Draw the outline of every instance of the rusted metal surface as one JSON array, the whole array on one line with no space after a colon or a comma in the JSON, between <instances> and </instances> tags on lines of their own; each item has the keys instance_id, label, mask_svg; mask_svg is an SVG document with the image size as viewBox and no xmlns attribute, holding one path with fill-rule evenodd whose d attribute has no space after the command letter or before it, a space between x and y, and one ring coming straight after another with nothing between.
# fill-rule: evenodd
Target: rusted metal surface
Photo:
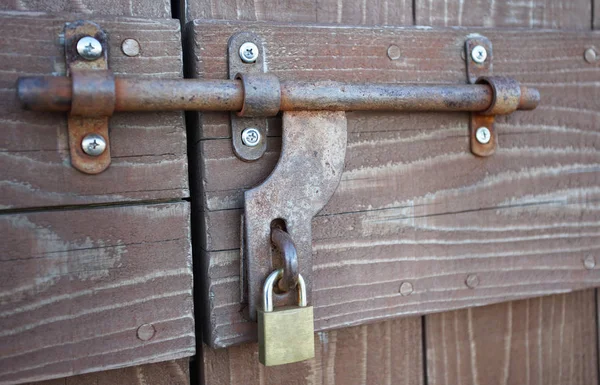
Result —
<instances>
[{"instance_id":1,"label":"rusted metal surface","mask_svg":"<svg viewBox=\"0 0 600 385\"><path fill-rule=\"evenodd\" d=\"M499 76L485 76L478 79L475 83L482 84L487 84L491 86L493 91L493 97L492 102L489 108L480 114L487 115L510 114L518 109L521 98L521 88L518 82L511 78Z\"/></svg>"},{"instance_id":2,"label":"rusted metal surface","mask_svg":"<svg viewBox=\"0 0 600 385\"><path fill-rule=\"evenodd\" d=\"M68 130L71 164L80 171L89 174L97 174L105 170L111 163L109 130L108 129L108 121L114 110L116 95L114 77L108 68L106 35L97 24L87 21L79 21L66 24L64 32L65 38L65 51L68 73L71 77L71 90L70 113L68 119ZM87 36L94 37L102 45L102 54L96 60L86 60L77 53L77 44L80 39ZM89 134L95 134L101 136L106 144L106 149L100 154L96 156L87 155L82 147L82 140ZM63 105L68 93L64 91L64 87L60 87L60 92L57 93L58 97L48 98L50 105Z\"/></svg>"},{"instance_id":3,"label":"rusted metal surface","mask_svg":"<svg viewBox=\"0 0 600 385\"><path fill-rule=\"evenodd\" d=\"M465 44L465 57L467 72L468 82L472 84L476 83L476 80L482 76L490 75L493 70L493 47L491 41L484 36L476 35L466 39ZM471 54L473 49L478 46L484 47L486 51L486 60L482 63L477 63L473 58Z\"/></svg>"},{"instance_id":4,"label":"rusted metal surface","mask_svg":"<svg viewBox=\"0 0 600 385\"><path fill-rule=\"evenodd\" d=\"M240 112L238 112L238 116L243 117L269 117L277 115L280 109L281 99L281 88L279 80L276 76L268 74L248 74L238 73L235 78L240 80L243 86L244 98L243 106Z\"/></svg>"},{"instance_id":5,"label":"rusted metal surface","mask_svg":"<svg viewBox=\"0 0 600 385\"><path fill-rule=\"evenodd\" d=\"M353 111L392 111L411 112L420 111L443 112L482 112L488 110L493 101L493 90L488 84L456 85L421 85L331 82L327 81L308 82L282 81L280 111L306 110ZM115 77L116 102L115 112L160 111L187 110L192 111L241 111L244 103L244 88L239 80L201 80L195 79L161 80L147 79L143 80ZM24 77L19 79L18 94L24 108L41 111L69 111L71 102L71 79L66 77ZM536 108L540 99L537 89L520 86L521 94L517 110L531 110Z\"/></svg>"},{"instance_id":6,"label":"rusted metal surface","mask_svg":"<svg viewBox=\"0 0 600 385\"><path fill-rule=\"evenodd\" d=\"M485 110L473 111L470 115L469 127L470 149L473 154L482 157L486 157L492 155L495 151L498 140L495 128L495 117L486 112L493 110L500 100L502 105L504 100L513 100L510 96L506 98L503 94L499 97L494 93L499 90L494 88L494 86L484 79L488 76L492 74L493 54L492 44L490 40L483 36L476 35L466 39L465 44L465 59L467 71L467 81L471 84L484 84L491 87L491 91L492 99ZM484 63L479 63L473 59L473 50L477 47L483 47L486 53L486 57ZM482 128L489 130L487 137L488 141L487 143L482 142L477 139L477 130ZM531 105L528 100L524 100L524 106L530 107ZM534 93L526 95L531 97L535 97ZM500 91L505 91L505 88L500 87Z\"/></svg>"},{"instance_id":7,"label":"rusted metal surface","mask_svg":"<svg viewBox=\"0 0 600 385\"><path fill-rule=\"evenodd\" d=\"M247 161L253 161L259 159L266 152L267 146L267 135L268 123L264 116L256 116L261 102L253 99L248 101L246 95L248 94L253 95L253 89L255 97L261 93L263 87L257 86L253 84L246 84L247 88L243 86L244 80L236 80L240 86L242 103L240 108L231 111L235 112L230 115L231 125L232 145L235 155L242 160ZM262 39L257 35L251 32L240 32L232 36L228 42L228 64L229 78L234 79L239 78L241 73L246 80L253 79L251 75L260 75L264 74L266 65L265 60L264 45ZM258 48L258 54L255 61L250 63L243 61L240 56L240 49L244 43L252 43ZM242 132L247 128L254 128L258 131L260 139L256 145L252 146L245 145L242 140Z\"/></svg>"},{"instance_id":8,"label":"rusted metal surface","mask_svg":"<svg viewBox=\"0 0 600 385\"><path fill-rule=\"evenodd\" d=\"M344 112L285 112L283 116L282 149L279 161L271 175L260 185L245 192L244 221L244 258L248 293L247 316L252 320L256 320L256 310L261 302L263 281L274 268L271 241L271 223L277 219L282 220L288 233L295 243L299 265L299 272L306 279L308 302L311 303L312 271L312 237L311 220L327 202L337 187L343 171L347 136L346 118ZM276 305L294 304L295 300L294 289L285 294L275 296Z\"/></svg>"},{"instance_id":9,"label":"rusted metal surface","mask_svg":"<svg viewBox=\"0 0 600 385\"><path fill-rule=\"evenodd\" d=\"M276 250L278 250L281 256L280 260L281 260L283 270L283 274L281 278L278 282L278 289L283 292L287 292L294 289L298 284L298 276L299 278L297 251L293 240L287 232L279 228L273 228L271 234L271 240ZM274 261L274 266L278 269L278 264Z\"/></svg>"}]
</instances>

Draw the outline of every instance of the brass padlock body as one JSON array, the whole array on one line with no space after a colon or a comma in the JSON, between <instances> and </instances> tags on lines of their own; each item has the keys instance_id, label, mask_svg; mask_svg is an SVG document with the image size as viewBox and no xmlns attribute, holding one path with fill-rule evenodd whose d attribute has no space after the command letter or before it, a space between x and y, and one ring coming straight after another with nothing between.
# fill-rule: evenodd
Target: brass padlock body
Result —
<instances>
[{"instance_id":1,"label":"brass padlock body","mask_svg":"<svg viewBox=\"0 0 600 385\"><path fill-rule=\"evenodd\" d=\"M314 331L313 308L312 306L299 307L291 306L287 307L276 308L270 312L265 312L261 309L257 310L258 316L259 360L264 366L270 366L279 365L301 361L313 358L315 354L314 345Z\"/></svg>"}]
</instances>

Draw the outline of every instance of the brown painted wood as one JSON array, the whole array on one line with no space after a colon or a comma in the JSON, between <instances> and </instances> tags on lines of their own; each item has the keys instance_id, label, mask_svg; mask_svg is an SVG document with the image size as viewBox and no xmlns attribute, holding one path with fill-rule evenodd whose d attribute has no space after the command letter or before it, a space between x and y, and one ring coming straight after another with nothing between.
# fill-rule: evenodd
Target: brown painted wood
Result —
<instances>
[{"instance_id":1,"label":"brown painted wood","mask_svg":"<svg viewBox=\"0 0 600 385\"><path fill-rule=\"evenodd\" d=\"M413 2L409 0L381 1L345 0L291 0L275 1L253 0L247 1L223 0L187 0L186 5L186 21L197 19L217 19L255 21L313 22L358 25L411 25L413 21Z\"/></svg>"},{"instance_id":2,"label":"brown painted wood","mask_svg":"<svg viewBox=\"0 0 600 385\"><path fill-rule=\"evenodd\" d=\"M415 0L416 25L443 26L467 26L540 28L549 29L569 29L590 30L590 17L592 10L592 2L588 0L538 0L526 1L510 0L506 1L472 0L449 1L445 0Z\"/></svg>"},{"instance_id":3,"label":"brown painted wood","mask_svg":"<svg viewBox=\"0 0 600 385\"><path fill-rule=\"evenodd\" d=\"M600 66L585 63L581 52L600 35L588 32L533 32L478 30L494 42L494 73L513 76L525 84L540 88L543 104L536 110L498 119L499 147L493 158L476 158L469 152L467 114L348 114L349 136L345 171L338 190L313 224L315 326L318 331L344 327L396 316L428 313L590 287L600 284L599 270L586 270L582 260L598 251L600 218L596 205L599 188L597 131L600 106ZM194 41L198 48L197 77L226 78L225 48L228 37L237 30L253 29L265 39L270 71L284 79L309 80L324 79L353 81L466 83L465 65L460 56L464 37L475 30L448 30L294 27L271 23L197 22ZM241 162L231 152L229 131L227 115L204 113L199 152L203 158L198 171L202 176L206 231L202 261L208 300L205 340L213 346L226 346L252 338L255 326L244 321L239 300L239 231L243 191L264 179L278 159L278 136L270 137L268 154L256 163ZM393 62L385 54L390 43L402 47L401 59ZM412 284L415 290L408 297L398 294L403 281ZM470 274L476 274L480 285L472 290L465 283ZM300 48L297 36L305 36ZM330 59L343 53L344 59ZM304 56L297 61L299 48Z\"/></svg>"},{"instance_id":4,"label":"brown painted wood","mask_svg":"<svg viewBox=\"0 0 600 385\"><path fill-rule=\"evenodd\" d=\"M53 378L191 356L195 351L189 216L189 203L177 203L90 208L64 211L49 211L4 215L0 216L0 232L4 234L0 249L0 383L4 384Z\"/></svg>"},{"instance_id":5,"label":"brown painted wood","mask_svg":"<svg viewBox=\"0 0 600 385\"><path fill-rule=\"evenodd\" d=\"M551 296L426 316L427 362L427 377L429 385L512 384L594 384L598 383L596 340L597 336L596 323L595 294L593 289L569 294Z\"/></svg>"},{"instance_id":6,"label":"brown painted wood","mask_svg":"<svg viewBox=\"0 0 600 385\"><path fill-rule=\"evenodd\" d=\"M7 0L0 3L0 11L32 11L49 13L53 14L66 13L78 13L80 18L85 15L89 18L95 19L102 15L127 16L146 18L171 18L171 5L169 0L60 0Z\"/></svg>"},{"instance_id":7,"label":"brown painted wood","mask_svg":"<svg viewBox=\"0 0 600 385\"><path fill-rule=\"evenodd\" d=\"M187 171L186 134L181 113L116 114L110 121L112 164L105 172L94 176L85 175L70 166L66 114L23 111L16 97L16 81L19 76L34 75L65 74L64 55L58 43L58 34L62 31L64 23L82 17L74 15L48 16L35 13L0 12L0 35L7 37L0 47L0 112L3 135L0 144L2 148L0 165L3 171L3 182L0 188L0 209L17 209L61 205L78 205L98 203L180 198L189 196ZM176 20L152 20L124 18L94 18L109 34L109 66L116 74L149 77L177 78L182 76L181 46L179 24ZM134 38L140 42L141 54L137 57L126 57L119 47L125 38Z\"/></svg>"},{"instance_id":8,"label":"brown painted wood","mask_svg":"<svg viewBox=\"0 0 600 385\"><path fill-rule=\"evenodd\" d=\"M421 326L421 318L413 317L319 333L315 334L315 358L301 363L266 368L258 363L258 350L256 344L247 344L226 349L212 349L205 346L203 354L204 359L203 364L205 383L213 385L256 385L260 384L321 385L397 384L410 385L423 384L423 360Z\"/></svg>"},{"instance_id":9,"label":"brown painted wood","mask_svg":"<svg viewBox=\"0 0 600 385\"><path fill-rule=\"evenodd\" d=\"M190 385L189 372L189 359L182 359L162 362L153 364L149 364L119 369L87 374L59 379L33 383L27 385L119 385Z\"/></svg>"}]
</instances>

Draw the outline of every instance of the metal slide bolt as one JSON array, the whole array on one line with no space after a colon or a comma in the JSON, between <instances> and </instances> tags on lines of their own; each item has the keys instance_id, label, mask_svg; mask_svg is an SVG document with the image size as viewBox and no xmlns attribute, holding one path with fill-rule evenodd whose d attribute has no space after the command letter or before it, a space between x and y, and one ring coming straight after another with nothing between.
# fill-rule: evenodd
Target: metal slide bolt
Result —
<instances>
[{"instance_id":1,"label":"metal slide bolt","mask_svg":"<svg viewBox=\"0 0 600 385\"><path fill-rule=\"evenodd\" d=\"M98 59L102 54L102 46L100 42L96 39L89 36L87 36L80 39L77 43L77 51L80 56L87 60L92 61Z\"/></svg>"},{"instance_id":2,"label":"metal slide bolt","mask_svg":"<svg viewBox=\"0 0 600 385\"><path fill-rule=\"evenodd\" d=\"M479 64L480 64L484 63L487 58L487 51L484 46L478 45L473 48L473 49L471 53L471 56L473 60L474 61Z\"/></svg>"},{"instance_id":3,"label":"metal slide bolt","mask_svg":"<svg viewBox=\"0 0 600 385\"><path fill-rule=\"evenodd\" d=\"M85 153L91 156L99 156L105 151L106 147L106 142L104 138L100 135L96 134L88 134L83 138L82 143L82 148Z\"/></svg>"}]
</instances>

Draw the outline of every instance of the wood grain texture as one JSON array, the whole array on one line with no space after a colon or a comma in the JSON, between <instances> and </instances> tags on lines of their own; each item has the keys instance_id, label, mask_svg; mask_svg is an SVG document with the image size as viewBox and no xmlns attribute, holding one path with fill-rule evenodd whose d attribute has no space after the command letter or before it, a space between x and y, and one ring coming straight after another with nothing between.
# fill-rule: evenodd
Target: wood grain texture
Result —
<instances>
[{"instance_id":1,"label":"wood grain texture","mask_svg":"<svg viewBox=\"0 0 600 385\"><path fill-rule=\"evenodd\" d=\"M4 234L0 249L0 384L47 379L159 361L170 360L193 355L195 351L189 216L189 203L124 206L2 215L0 219L0 232Z\"/></svg>"},{"instance_id":2,"label":"wood grain texture","mask_svg":"<svg viewBox=\"0 0 600 385\"><path fill-rule=\"evenodd\" d=\"M3 135L0 141L0 166L4 173L0 185L0 209L17 209L61 205L78 205L98 203L180 198L189 196L187 168L186 135L181 113L116 114L110 121L112 164L104 173L92 176L81 173L70 166L66 114L23 111L16 97L16 81L19 76L35 75L64 74L64 55L56 40L66 21L75 20L77 16L62 15L58 17L44 16L39 14L16 12L0 12L0 34L5 37L0 47L0 119ZM145 20L125 18L95 19L109 34L109 66L116 74L149 77L177 78L182 76L182 67L179 23L175 20ZM121 52L120 45L125 38L134 38L140 42L141 54L137 57L127 57Z\"/></svg>"},{"instance_id":3,"label":"wood grain texture","mask_svg":"<svg viewBox=\"0 0 600 385\"><path fill-rule=\"evenodd\" d=\"M426 316L427 364L427 378L430 385L524 384L565 384L573 385L598 383L596 342L597 335L596 324L595 294L593 289L569 294L551 296Z\"/></svg>"},{"instance_id":4,"label":"wood grain texture","mask_svg":"<svg viewBox=\"0 0 600 385\"><path fill-rule=\"evenodd\" d=\"M169 0L5 0L0 3L0 10L9 11L31 11L55 14L62 13L75 13L79 14L78 19L84 17L95 19L102 15L127 16L150 18L171 18L171 4Z\"/></svg>"},{"instance_id":5,"label":"wood grain texture","mask_svg":"<svg viewBox=\"0 0 600 385\"><path fill-rule=\"evenodd\" d=\"M190 385L189 370L189 359L182 359L162 362L100 372L80 375L66 378L26 384L27 385Z\"/></svg>"},{"instance_id":6,"label":"wood grain texture","mask_svg":"<svg viewBox=\"0 0 600 385\"><path fill-rule=\"evenodd\" d=\"M423 360L421 326L421 318L413 317L333 331L316 333L315 338L315 358L304 362L274 367L264 367L258 363L258 351L256 343L216 350L205 346L203 367L206 384L215 385L276 385L280 384L299 385L341 385L378 384L418 385L423 384Z\"/></svg>"},{"instance_id":7,"label":"wood grain texture","mask_svg":"<svg viewBox=\"0 0 600 385\"><path fill-rule=\"evenodd\" d=\"M592 0L593 2L593 16L592 14L593 20L593 26L592 24L593 29L600 29L600 1L598 0Z\"/></svg>"},{"instance_id":8,"label":"wood grain texture","mask_svg":"<svg viewBox=\"0 0 600 385\"><path fill-rule=\"evenodd\" d=\"M415 0L415 6L416 24L432 26L472 26L495 27L514 27L554 29L569 29L590 30L590 17L592 10L592 0L533 0L529 1L509 0L505 1L485 0L462 0L458 1L438 0Z\"/></svg>"},{"instance_id":9,"label":"wood grain texture","mask_svg":"<svg viewBox=\"0 0 600 385\"><path fill-rule=\"evenodd\" d=\"M600 223L598 200L600 190L598 131L600 124L600 63L591 65L583 61L582 52L600 36L590 32L532 32L477 30L494 41L494 73L511 76L525 84L540 88L543 102L535 112L520 112L498 120L500 146L493 157L481 159L469 153L467 114L348 113L349 136L345 170L338 190L313 223L315 329L329 330L402 315L422 314L591 287L600 284L600 270L584 268L583 259L598 252ZM237 30L252 29L265 38L270 72L284 79L443 83L466 83L465 65L460 56L464 38L474 30L458 29L439 30L318 27L298 27L261 23L197 22L195 32L197 77L226 78L224 51L228 37ZM201 260L205 283L207 324L204 339L213 346L226 346L252 338L255 326L244 321L239 300L239 231L243 191L265 179L278 159L278 136L270 136L268 153L259 162L243 163L232 154L227 116L204 113L199 148L205 230ZM403 47L401 60L391 61L385 53L390 43ZM415 289L408 297L398 294L401 283L410 282ZM474 290L464 283L470 274L476 274L481 284ZM308 37L302 42L303 60L297 60L299 35ZM330 59L343 54L344 60Z\"/></svg>"},{"instance_id":10,"label":"wood grain texture","mask_svg":"<svg viewBox=\"0 0 600 385\"><path fill-rule=\"evenodd\" d=\"M358 25L413 25L413 5L411 0L372 0L368 1L360 0L282 0L278 1L252 0L247 1L223 0L187 0L186 5L186 21L191 21L195 19L214 19L258 21L312 22Z\"/></svg>"}]
</instances>

